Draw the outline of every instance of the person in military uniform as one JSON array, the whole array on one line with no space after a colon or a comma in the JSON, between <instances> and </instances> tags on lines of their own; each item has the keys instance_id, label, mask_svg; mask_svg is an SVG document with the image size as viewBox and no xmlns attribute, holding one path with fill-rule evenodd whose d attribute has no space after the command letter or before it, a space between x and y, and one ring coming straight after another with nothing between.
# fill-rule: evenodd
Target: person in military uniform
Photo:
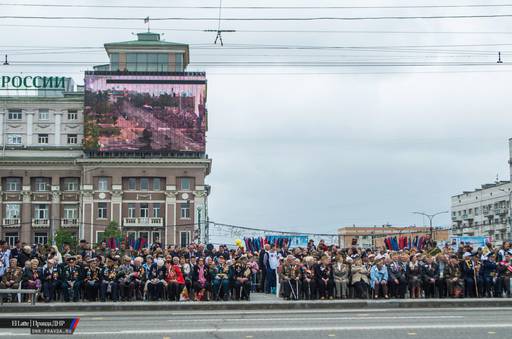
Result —
<instances>
[{"instance_id":1,"label":"person in military uniform","mask_svg":"<svg viewBox=\"0 0 512 339\"><path fill-rule=\"evenodd\" d=\"M236 262L233 266L233 274L235 290L236 295L235 296L235 300L249 300L250 298L251 283L250 279L251 275L251 270L247 263L247 257L243 254Z\"/></svg>"},{"instance_id":2,"label":"person in military uniform","mask_svg":"<svg viewBox=\"0 0 512 339\"><path fill-rule=\"evenodd\" d=\"M131 283L133 283L133 288L135 292L135 296L136 300L142 300L143 291L146 281L146 274L145 269L142 264L143 259L140 257L136 257L133 262L133 272L131 275Z\"/></svg>"},{"instance_id":3,"label":"person in military uniform","mask_svg":"<svg viewBox=\"0 0 512 339\"><path fill-rule=\"evenodd\" d=\"M316 283L318 290L321 301L322 300L327 298L332 299L334 298L334 279L332 266L330 257L325 254L323 254L320 261L315 267L315 275Z\"/></svg>"},{"instance_id":4,"label":"person in military uniform","mask_svg":"<svg viewBox=\"0 0 512 339\"><path fill-rule=\"evenodd\" d=\"M131 275L133 272L133 266L130 264L131 260L129 256L124 256L122 260L123 260L122 264L118 267L117 271L116 280L119 287L121 299L123 301L127 301L131 300L131 296L133 295L134 285L131 279Z\"/></svg>"},{"instance_id":5,"label":"person in military uniform","mask_svg":"<svg viewBox=\"0 0 512 339\"><path fill-rule=\"evenodd\" d=\"M423 289L425 294L425 298L435 298L435 289L438 278L437 273L437 266L433 259L430 255L427 255L425 262L422 267L422 273Z\"/></svg>"},{"instance_id":6,"label":"person in military uniform","mask_svg":"<svg viewBox=\"0 0 512 339\"><path fill-rule=\"evenodd\" d=\"M483 283L482 290L482 297L492 297L494 293L495 282L497 278L496 274L497 270L497 265L495 261L495 253L489 252L485 260L483 260L481 268L481 275Z\"/></svg>"},{"instance_id":7,"label":"person in military uniform","mask_svg":"<svg viewBox=\"0 0 512 339\"><path fill-rule=\"evenodd\" d=\"M18 289L20 285L22 277L22 269L17 266L17 259L12 257L9 261L9 267L5 270L4 274L0 283L0 289ZM8 295L7 298L9 301L13 299L13 295Z\"/></svg>"},{"instance_id":8,"label":"person in military uniform","mask_svg":"<svg viewBox=\"0 0 512 339\"><path fill-rule=\"evenodd\" d=\"M392 297L401 299L405 298L408 280L407 279L407 266L405 262L402 258L397 252L392 255L392 260L387 266L388 268L390 293Z\"/></svg>"},{"instance_id":9,"label":"person in military uniform","mask_svg":"<svg viewBox=\"0 0 512 339\"><path fill-rule=\"evenodd\" d=\"M66 264L63 268L60 277L61 279L61 283L64 299L67 303L70 301L70 293L71 291L73 301L76 302L79 300L82 283L82 273L79 266L76 265L76 261L75 257L68 257Z\"/></svg>"},{"instance_id":10,"label":"person in military uniform","mask_svg":"<svg viewBox=\"0 0 512 339\"><path fill-rule=\"evenodd\" d=\"M447 292L450 297L458 298L462 297L463 293L464 285L464 281L462 278L462 274L458 259L454 254L450 259L448 264L445 270L444 269L445 274L445 278L447 286Z\"/></svg>"},{"instance_id":11,"label":"person in military uniform","mask_svg":"<svg viewBox=\"0 0 512 339\"><path fill-rule=\"evenodd\" d=\"M85 268L84 273L85 298L89 301L96 301L101 282L101 273L96 260L92 258L88 260L88 267Z\"/></svg>"},{"instance_id":12,"label":"person in military uniform","mask_svg":"<svg viewBox=\"0 0 512 339\"><path fill-rule=\"evenodd\" d=\"M45 302L49 302L54 301L55 297L55 292L60 289L61 285L61 281L59 275L59 270L54 259L49 259L46 264L41 269L41 276L43 292L43 295Z\"/></svg>"},{"instance_id":13,"label":"person in military uniform","mask_svg":"<svg viewBox=\"0 0 512 339\"><path fill-rule=\"evenodd\" d=\"M302 299L307 300L312 300L317 298L317 293L315 275L315 259L311 256L306 256L303 260L304 262L301 269L302 285Z\"/></svg>"},{"instance_id":14,"label":"person in military uniform","mask_svg":"<svg viewBox=\"0 0 512 339\"><path fill-rule=\"evenodd\" d=\"M109 293L113 302L117 302L119 299L119 291L118 284L116 280L117 272L117 266L111 258L107 258L105 266L101 270L100 275L101 279L100 286L100 300L104 303L106 300Z\"/></svg>"},{"instance_id":15,"label":"person in military uniform","mask_svg":"<svg viewBox=\"0 0 512 339\"><path fill-rule=\"evenodd\" d=\"M476 277L475 265L471 259L471 253L467 252L463 254L463 259L460 264L461 266L462 278L464 281L465 288L464 295L466 297L473 297L477 296L477 295Z\"/></svg>"},{"instance_id":16,"label":"person in military uniform","mask_svg":"<svg viewBox=\"0 0 512 339\"><path fill-rule=\"evenodd\" d=\"M503 257L502 256L503 260L499 261L497 268L497 277L495 289L495 297L502 297L505 292L506 297L510 297L511 293L510 288L510 279L512 274L511 255L510 253L505 253Z\"/></svg>"},{"instance_id":17,"label":"person in military uniform","mask_svg":"<svg viewBox=\"0 0 512 339\"><path fill-rule=\"evenodd\" d=\"M213 298L218 301L221 297L225 300L228 300L229 296L229 280L230 268L225 259L222 255L218 257L218 263L215 267L213 279Z\"/></svg>"},{"instance_id":18,"label":"person in military uniform","mask_svg":"<svg viewBox=\"0 0 512 339\"><path fill-rule=\"evenodd\" d=\"M147 277L147 288L149 296L149 300L154 301L158 300L162 300L164 296L164 290L167 285L165 279L166 275L166 271L164 265L164 260L160 258L160 259L155 260L155 262L150 266Z\"/></svg>"}]
</instances>

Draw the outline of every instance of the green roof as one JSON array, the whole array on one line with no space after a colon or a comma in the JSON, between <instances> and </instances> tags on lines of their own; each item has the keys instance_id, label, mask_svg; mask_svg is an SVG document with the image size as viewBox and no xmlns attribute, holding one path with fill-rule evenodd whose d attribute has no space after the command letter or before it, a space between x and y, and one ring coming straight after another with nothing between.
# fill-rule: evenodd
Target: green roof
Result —
<instances>
[{"instance_id":1,"label":"green roof","mask_svg":"<svg viewBox=\"0 0 512 339\"><path fill-rule=\"evenodd\" d=\"M107 47L124 47L126 46L135 47L142 46L140 47L149 46L159 46L164 47L177 46L188 47L187 44L172 42L164 41L160 40L160 34L151 32L146 32L142 33L137 33L138 39L134 40L119 42L105 43L104 46Z\"/></svg>"}]
</instances>

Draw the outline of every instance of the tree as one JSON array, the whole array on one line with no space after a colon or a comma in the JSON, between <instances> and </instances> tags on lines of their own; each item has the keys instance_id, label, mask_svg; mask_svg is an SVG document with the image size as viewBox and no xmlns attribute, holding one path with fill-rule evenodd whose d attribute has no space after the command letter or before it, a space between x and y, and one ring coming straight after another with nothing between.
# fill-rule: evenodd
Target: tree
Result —
<instances>
[{"instance_id":1,"label":"tree","mask_svg":"<svg viewBox=\"0 0 512 339\"><path fill-rule=\"evenodd\" d=\"M115 238L120 238L122 237L122 233L120 229L119 224L115 221L111 221L106 228L104 232L104 239Z\"/></svg>"},{"instance_id":2,"label":"tree","mask_svg":"<svg viewBox=\"0 0 512 339\"><path fill-rule=\"evenodd\" d=\"M69 243L71 248L71 249L75 249L78 243L77 239L73 233L68 230L63 228L59 228L55 233L54 239L57 246L60 251L63 247L64 243ZM52 241L50 238L49 242L52 243Z\"/></svg>"}]
</instances>

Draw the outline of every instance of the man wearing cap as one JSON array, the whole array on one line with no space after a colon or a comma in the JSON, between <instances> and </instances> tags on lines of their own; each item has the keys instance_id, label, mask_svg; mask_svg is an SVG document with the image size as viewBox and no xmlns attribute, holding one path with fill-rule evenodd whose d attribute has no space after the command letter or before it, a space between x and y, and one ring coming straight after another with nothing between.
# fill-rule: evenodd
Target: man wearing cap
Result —
<instances>
[{"instance_id":1,"label":"man wearing cap","mask_svg":"<svg viewBox=\"0 0 512 339\"><path fill-rule=\"evenodd\" d=\"M474 263L471 259L471 253L466 251L463 255L463 259L460 264L461 265L462 277L464 281L465 286L464 297L474 297L477 295L475 281L476 275Z\"/></svg>"},{"instance_id":2,"label":"man wearing cap","mask_svg":"<svg viewBox=\"0 0 512 339\"><path fill-rule=\"evenodd\" d=\"M101 277L100 288L100 301L105 302L109 293L113 302L117 302L119 299L119 292L118 285L116 279L117 271L117 267L114 262L111 258L107 258L105 265L101 270L100 277Z\"/></svg>"},{"instance_id":3,"label":"man wearing cap","mask_svg":"<svg viewBox=\"0 0 512 339\"><path fill-rule=\"evenodd\" d=\"M41 269L41 277L43 292L44 301L49 302L53 301L55 296L55 292L61 285L61 281L59 277L59 271L56 264L54 259L49 259L45 265Z\"/></svg>"},{"instance_id":4,"label":"man wearing cap","mask_svg":"<svg viewBox=\"0 0 512 339\"><path fill-rule=\"evenodd\" d=\"M482 289L482 297L493 297L496 278L497 265L495 261L495 255L493 252L489 252L486 257L486 258L482 263L481 272L483 284Z\"/></svg>"},{"instance_id":5,"label":"man wearing cap","mask_svg":"<svg viewBox=\"0 0 512 339\"><path fill-rule=\"evenodd\" d=\"M68 302L70 301L70 293L71 291L73 301L76 302L80 299L80 292L82 284L82 273L80 269L76 264L76 260L75 257L69 256L67 259L66 264L63 268L60 276L61 280L61 284L65 301Z\"/></svg>"},{"instance_id":6,"label":"man wearing cap","mask_svg":"<svg viewBox=\"0 0 512 339\"><path fill-rule=\"evenodd\" d=\"M247 265L247 256L242 255L236 262L233 266L233 274L235 286L235 294L236 292L235 299L238 300L249 300L250 296L251 282L250 283L251 269Z\"/></svg>"},{"instance_id":7,"label":"man wearing cap","mask_svg":"<svg viewBox=\"0 0 512 339\"><path fill-rule=\"evenodd\" d=\"M0 283L0 289L18 289L20 285L22 277L22 269L17 266L17 258L10 258L9 266L4 273L4 274ZM8 295L8 299L12 299L12 295ZM4 296L0 296L2 298Z\"/></svg>"},{"instance_id":8,"label":"man wearing cap","mask_svg":"<svg viewBox=\"0 0 512 339\"><path fill-rule=\"evenodd\" d=\"M437 266L433 259L430 255L427 255L424 265L422 267L422 275L423 287L425 295L425 298L435 298L435 289L437 282L438 278L437 273L438 273Z\"/></svg>"},{"instance_id":9,"label":"man wearing cap","mask_svg":"<svg viewBox=\"0 0 512 339\"><path fill-rule=\"evenodd\" d=\"M88 265L84 271L85 298L89 301L95 301L97 298L100 285L100 270L98 267L96 259L91 258L87 260Z\"/></svg>"},{"instance_id":10,"label":"man wearing cap","mask_svg":"<svg viewBox=\"0 0 512 339\"><path fill-rule=\"evenodd\" d=\"M131 300L133 294L134 286L131 280L131 275L133 272L133 268L131 264L131 258L125 255L122 259L122 264L118 267L116 277L116 281L119 287L120 295L122 301L127 301Z\"/></svg>"}]
</instances>

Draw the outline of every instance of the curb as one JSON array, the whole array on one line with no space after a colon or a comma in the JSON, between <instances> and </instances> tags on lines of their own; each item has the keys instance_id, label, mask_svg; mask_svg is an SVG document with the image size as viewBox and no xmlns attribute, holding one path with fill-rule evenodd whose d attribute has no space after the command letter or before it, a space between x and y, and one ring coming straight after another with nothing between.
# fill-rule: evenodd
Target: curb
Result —
<instances>
[{"instance_id":1,"label":"curb","mask_svg":"<svg viewBox=\"0 0 512 339\"><path fill-rule=\"evenodd\" d=\"M118 302L103 303L99 302L69 303L40 303L35 305L25 304L3 304L0 313L20 312L76 312L142 311L204 311L227 310L275 310L334 309L412 309L435 308L467 308L512 307L512 299L421 299L419 300L351 300L307 301L287 301L277 300L273 302L264 301L216 302Z\"/></svg>"}]
</instances>

